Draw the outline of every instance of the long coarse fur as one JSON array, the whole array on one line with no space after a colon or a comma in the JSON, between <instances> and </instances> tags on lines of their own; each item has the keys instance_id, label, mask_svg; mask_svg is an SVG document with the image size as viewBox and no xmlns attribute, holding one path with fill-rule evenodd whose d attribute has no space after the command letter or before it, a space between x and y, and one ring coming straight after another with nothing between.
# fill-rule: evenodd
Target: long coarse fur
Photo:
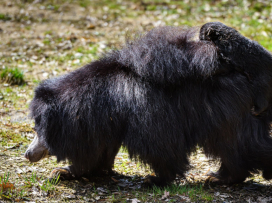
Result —
<instances>
[{"instance_id":1,"label":"long coarse fur","mask_svg":"<svg viewBox=\"0 0 272 203\"><path fill-rule=\"evenodd\" d=\"M197 145L203 146L206 155L221 159L222 165L217 176L229 182L242 181L248 176L250 172L258 169L266 171L271 169L272 151L272 142L269 136L269 119L267 114L260 117L253 116L251 110L254 105L256 92L253 85L243 71L236 71L232 65L221 59L219 47L211 41L205 40L193 40L199 31L195 28L184 28L163 27L154 29L134 41L128 43L124 48L112 52L91 63L64 76L42 82L35 91L35 96L30 106L31 115L35 120L35 129L39 137L44 140L50 153L57 156L58 161L67 159L71 161L74 169L73 173L78 176L94 173L99 170L109 169L113 166L114 158L122 144L127 148L130 156L150 165L158 177L157 184L168 182L174 179L177 174L183 175L189 167L188 157Z\"/></svg>"}]
</instances>

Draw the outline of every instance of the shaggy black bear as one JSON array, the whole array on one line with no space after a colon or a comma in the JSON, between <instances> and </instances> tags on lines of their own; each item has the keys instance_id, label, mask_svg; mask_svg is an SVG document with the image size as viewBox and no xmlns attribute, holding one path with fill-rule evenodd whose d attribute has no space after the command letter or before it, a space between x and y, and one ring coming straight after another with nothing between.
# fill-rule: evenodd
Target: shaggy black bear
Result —
<instances>
[{"instance_id":1,"label":"shaggy black bear","mask_svg":"<svg viewBox=\"0 0 272 203\"><path fill-rule=\"evenodd\" d=\"M92 176L102 172L111 172L115 157L121 145L127 147L130 157L149 165L157 175L148 177L147 182L162 186L175 179L176 175L183 175L189 168L188 156L199 144L207 156L220 159L221 166L218 172L211 174L210 181L226 184L242 182L253 172L261 170L265 179L272 179L272 140L269 135L271 115L271 99L272 55L258 44L244 37L235 30L221 23L216 22L203 25L200 30L196 28L186 28L164 27L156 28L133 41L129 42L120 50L112 51L99 59L69 74L42 82L36 89L34 98L30 106L31 115L35 120L35 129L37 136L24 154L32 163L50 155L55 155L58 161L67 159L73 164L66 168L56 168L51 175L59 174L66 179Z\"/></svg>"}]
</instances>

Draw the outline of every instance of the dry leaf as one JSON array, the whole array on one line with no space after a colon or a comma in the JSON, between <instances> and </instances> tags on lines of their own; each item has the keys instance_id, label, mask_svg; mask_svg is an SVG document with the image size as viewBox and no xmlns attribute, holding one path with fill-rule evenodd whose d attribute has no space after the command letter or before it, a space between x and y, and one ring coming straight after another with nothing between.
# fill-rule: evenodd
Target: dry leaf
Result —
<instances>
[{"instance_id":1,"label":"dry leaf","mask_svg":"<svg viewBox=\"0 0 272 203\"><path fill-rule=\"evenodd\" d=\"M119 181L112 177L110 178L115 182L119 182Z\"/></svg>"},{"instance_id":2,"label":"dry leaf","mask_svg":"<svg viewBox=\"0 0 272 203\"><path fill-rule=\"evenodd\" d=\"M15 189L14 185L11 183L2 183L1 185L0 183L0 187L2 191L11 190L11 189Z\"/></svg>"}]
</instances>

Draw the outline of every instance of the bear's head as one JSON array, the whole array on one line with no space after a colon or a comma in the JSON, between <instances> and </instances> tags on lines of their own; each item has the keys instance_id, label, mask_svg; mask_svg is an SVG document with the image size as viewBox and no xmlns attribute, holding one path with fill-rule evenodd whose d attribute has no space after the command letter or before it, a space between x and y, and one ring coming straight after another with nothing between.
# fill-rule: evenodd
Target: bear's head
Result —
<instances>
[{"instance_id":1,"label":"bear's head","mask_svg":"<svg viewBox=\"0 0 272 203\"><path fill-rule=\"evenodd\" d=\"M34 139L29 146L24 155L30 162L37 162L44 158L51 156L48 150L44 141L37 135L36 135Z\"/></svg>"}]
</instances>

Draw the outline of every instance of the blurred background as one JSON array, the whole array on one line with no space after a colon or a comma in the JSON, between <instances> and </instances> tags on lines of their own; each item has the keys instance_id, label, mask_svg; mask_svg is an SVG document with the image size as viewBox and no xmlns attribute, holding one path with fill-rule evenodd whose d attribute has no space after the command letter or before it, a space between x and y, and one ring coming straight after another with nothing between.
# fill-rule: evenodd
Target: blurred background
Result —
<instances>
[{"instance_id":1,"label":"blurred background","mask_svg":"<svg viewBox=\"0 0 272 203\"><path fill-rule=\"evenodd\" d=\"M125 40L126 32L143 31L149 30L154 27L167 25L174 26L198 26L211 21L219 21L233 27L238 30L244 35L257 41L272 52L272 0L205 0L201 1L195 0L144 0L140 1L136 0L26 0L1 0L0 9L0 70L7 68L17 68L23 72L26 80L33 82L42 80L59 74L64 71L68 71L97 58L100 53L112 48L118 48ZM5 78L2 74L2 80L12 80Z\"/></svg>"},{"instance_id":2,"label":"blurred background","mask_svg":"<svg viewBox=\"0 0 272 203\"><path fill-rule=\"evenodd\" d=\"M154 27L167 25L174 26L200 26L205 23L213 21L219 21L238 30L245 36L258 42L268 50L272 52L272 0L158 0L36 0L0 0L0 177L8 171L12 171L17 175L16 166L22 166L19 172L29 178L32 174L22 170L23 165L26 169L28 165L22 155L28 144L33 137L33 121L29 120L27 107L32 98L35 87L43 80L64 74L98 58L101 54L111 49L119 48L125 41L126 33L147 31ZM45 169L40 174L49 173L53 166L47 165L34 165ZM201 165L202 172L208 170L208 161L205 166L204 155L197 155L202 156ZM18 176L13 176L14 180L25 186L24 178L22 179ZM131 174L134 174L141 169L136 168ZM264 181L260 177L258 181ZM45 166L51 168L46 170ZM200 165L196 162L195 166ZM119 172L124 170L120 168Z\"/></svg>"},{"instance_id":3,"label":"blurred background","mask_svg":"<svg viewBox=\"0 0 272 203\"><path fill-rule=\"evenodd\" d=\"M205 23L213 21L220 21L238 30L244 35L258 42L272 52L272 0L171 0L54 0L0 0L0 110L7 116L14 107L24 111L33 95L33 89L42 80L60 75L79 67L97 58L103 53L111 49L118 48L125 43L125 37L127 33L148 31L154 27L167 25L174 26L200 26Z\"/></svg>"}]
</instances>

